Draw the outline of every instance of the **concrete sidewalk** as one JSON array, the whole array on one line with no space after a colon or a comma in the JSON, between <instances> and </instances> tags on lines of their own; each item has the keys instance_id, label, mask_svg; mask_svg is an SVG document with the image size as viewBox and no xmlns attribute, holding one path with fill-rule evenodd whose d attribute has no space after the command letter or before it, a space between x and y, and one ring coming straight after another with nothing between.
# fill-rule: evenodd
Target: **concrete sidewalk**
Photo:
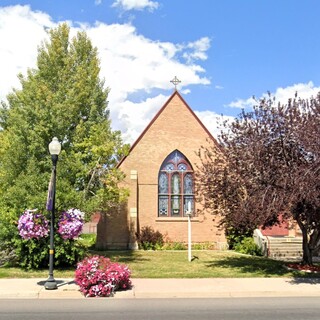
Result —
<instances>
[{"instance_id":1,"label":"concrete sidewalk","mask_svg":"<svg viewBox=\"0 0 320 320\"><path fill-rule=\"evenodd\" d=\"M320 296L320 279L288 278L212 278L208 279L132 279L133 287L131 290L123 291L117 291L112 299L131 298L205 298L228 297L265 297ZM58 290L45 290L44 285L45 279L40 279L33 278L29 279L0 279L0 299L86 299L79 291L79 287L73 282L73 279L56 279L58 286Z\"/></svg>"}]
</instances>

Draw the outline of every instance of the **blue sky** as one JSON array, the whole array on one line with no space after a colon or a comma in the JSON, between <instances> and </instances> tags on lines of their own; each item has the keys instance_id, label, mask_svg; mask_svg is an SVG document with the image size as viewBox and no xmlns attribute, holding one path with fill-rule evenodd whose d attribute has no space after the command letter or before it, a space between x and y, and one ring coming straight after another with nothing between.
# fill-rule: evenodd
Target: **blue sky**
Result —
<instances>
[{"instance_id":1,"label":"blue sky","mask_svg":"<svg viewBox=\"0 0 320 320\"><path fill-rule=\"evenodd\" d=\"M190 106L214 135L217 115L236 116L242 108L251 109L253 95L260 97L268 90L284 102L297 91L303 99L320 91L320 67L319 50L320 20L318 16L320 9L320 1L312 0L159 0L34 0L25 1L0 0L0 50L1 54L0 98L4 99L13 87L19 86L16 76L19 71L25 73L27 67L34 67L37 53L36 48L46 36L45 27L55 27L63 21L68 21L73 33L83 28L98 48L101 61L101 75L111 89L109 97L111 117L114 128L122 130L126 141L133 142L174 90L170 81L175 75L182 81L178 88Z\"/></svg>"}]
</instances>

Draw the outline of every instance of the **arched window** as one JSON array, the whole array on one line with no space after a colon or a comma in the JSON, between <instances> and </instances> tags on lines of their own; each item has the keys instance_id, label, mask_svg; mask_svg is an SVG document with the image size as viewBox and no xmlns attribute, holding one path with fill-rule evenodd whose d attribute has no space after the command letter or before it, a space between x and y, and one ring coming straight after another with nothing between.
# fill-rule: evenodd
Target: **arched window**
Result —
<instances>
[{"instance_id":1,"label":"arched window","mask_svg":"<svg viewBox=\"0 0 320 320\"><path fill-rule=\"evenodd\" d=\"M158 217L174 217L185 216L188 209L194 210L194 178L192 166L185 156L177 150L176 150L169 154L162 164L160 168L158 180Z\"/></svg>"}]
</instances>

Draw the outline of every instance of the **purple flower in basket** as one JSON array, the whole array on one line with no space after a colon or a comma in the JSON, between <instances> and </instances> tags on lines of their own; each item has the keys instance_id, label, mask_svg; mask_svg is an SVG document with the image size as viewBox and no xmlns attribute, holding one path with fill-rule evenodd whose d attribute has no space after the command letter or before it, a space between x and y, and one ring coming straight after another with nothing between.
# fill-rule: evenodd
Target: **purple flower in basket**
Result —
<instances>
[{"instance_id":1,"label":"purple flower in basket","mask_svg":"<svg viewBox=\"0 0 320 320\"><path fill-rule=\"evenodd\" d=\"M41 214L40 213L36 213L37 209L33 209L35 210L25 210L25 211L20 217L18 223L18 228L20 236L25 239L29 239L34 238L38 239L47 236L49 231L48 226L48 222L46 218Z\"/></svg>"},{"instance_id":2,"label":"purple flower in basket","mask_svg":"<svg viewBox=\"0 0 320 320\"><path fill-rule=\"evenodd\" d=\"M78 237L81 233L83 228L84 220L84 213L77 209L72 208L66 211L62 212L61 217L58 223L58 232L62 237L64 239L73 239Z\"/></svg>"}]
</instances>

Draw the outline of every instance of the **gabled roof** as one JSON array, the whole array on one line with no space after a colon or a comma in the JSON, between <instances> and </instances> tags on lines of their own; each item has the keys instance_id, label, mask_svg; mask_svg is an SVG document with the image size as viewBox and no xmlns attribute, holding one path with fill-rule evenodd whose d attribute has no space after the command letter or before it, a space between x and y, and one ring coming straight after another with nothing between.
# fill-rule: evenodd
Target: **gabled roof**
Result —
<instances>
[{"instance_id":1,"label":"gabled roof","mask_svg":"<svg viewBox=\"0 0 320 320\"><path fill-rule=\"evenodd\" d=\"M178 96L193 116L195 119L205 131L208 135L208 136L214 143L218 145L217 141L216 140L204 125L194 112L189 106L177 90L175 90L163 106L157 113L144 130L132 145L130 149L128 155L131 152L143 137L152 125L166 108L167 106L175 96ZM124 156L120 161L117 166L118 168L127 156Z\"/></svg>"}]
</instances>

